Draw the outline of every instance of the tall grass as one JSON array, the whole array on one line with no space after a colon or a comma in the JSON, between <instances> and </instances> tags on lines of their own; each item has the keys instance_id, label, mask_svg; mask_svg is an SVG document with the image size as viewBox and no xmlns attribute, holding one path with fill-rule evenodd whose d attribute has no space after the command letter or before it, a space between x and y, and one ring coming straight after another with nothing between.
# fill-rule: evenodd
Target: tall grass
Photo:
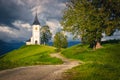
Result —
<instances>
[{"instance_id":1,"label":"tall grass","mask_svg":"<svg viewBox=\"0 0 120 80\"><path fill-rule=\"evenodd\" d=\"M107 44L103 46L103 48L96 50L89 49L87 45L83 46L84 45L80 45L74 46L63 51L62 54L64 54L66 57L76 59L83 61L85 62L81 65L77 67L72 69L65 73L65 77L64 75L65 80L120 80L120 44Z\"/></svg>"},{"instance_id":2,"label":"tall grass","mask_svg":"<svg viewBox=\"0 0 120 80\"><path fill-rule=\"evenodd\" d=\"M57 58L53 58L49 56L49 54L55 52L55 48L54 47L46 46L35 45L32 45L28 46L24 46L17 50L15 50L0 57L0 70L12 68L16 67L25 66L35 65L48 64L59 64L63 62L61 60Z\"/></svg>"}]
</instances>

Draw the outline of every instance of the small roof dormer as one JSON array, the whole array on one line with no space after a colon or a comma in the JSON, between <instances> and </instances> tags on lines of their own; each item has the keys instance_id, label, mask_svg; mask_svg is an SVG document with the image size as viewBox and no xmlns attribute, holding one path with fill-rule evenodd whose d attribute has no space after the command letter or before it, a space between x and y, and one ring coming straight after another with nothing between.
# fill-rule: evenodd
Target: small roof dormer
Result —
<instances>
[{"instance_id":1,"label":"small roof dormer","mask_svg":"<svg viewBox=\"0 0 120 80\"><path fill-rule=\"evenodd\" d=\"M40 25L40 23L38 19L37 13L36 12L35 18L33 24L34 25Z\"/></svg>"}]
</instances>

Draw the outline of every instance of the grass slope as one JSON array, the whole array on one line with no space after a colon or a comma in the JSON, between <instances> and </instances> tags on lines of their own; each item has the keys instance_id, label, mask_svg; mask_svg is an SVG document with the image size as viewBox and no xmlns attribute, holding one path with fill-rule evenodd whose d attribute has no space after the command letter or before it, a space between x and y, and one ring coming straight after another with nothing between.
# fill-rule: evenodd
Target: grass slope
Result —
<instances>
[{"instance_id":1,"label":"grass slope","mask_svg":"<svg viewBox=\"0 0 120 80\"><path fill-rule=\"evenodd\" d=\"M58 64L63 62L59 59L50 57L49 54L55 52L55 48L54 47L46 46L35 45L31 45L29 46L24 46L17 50L15 50L0 57L0 70L12 68L16 67L25 66L33 65L48 64Z\"/></svg>"},{"instance_id":2,"label":"grass slope","mask_svg":"<svg viewBox=\"0 0 120 80\"><path fill-rule=\"evenodd\" d=\"M64 80L120 80L120 44L107 44L102 46L104 47L95 51L91 49L89 49L87 45L83 46L84 45L77 45L69 48L63 51L62 50L62 54L69 58L77 59L82 61L85 62L81 65L77 67L72 69L65 73Z\"/></svg>"}]
</instances>

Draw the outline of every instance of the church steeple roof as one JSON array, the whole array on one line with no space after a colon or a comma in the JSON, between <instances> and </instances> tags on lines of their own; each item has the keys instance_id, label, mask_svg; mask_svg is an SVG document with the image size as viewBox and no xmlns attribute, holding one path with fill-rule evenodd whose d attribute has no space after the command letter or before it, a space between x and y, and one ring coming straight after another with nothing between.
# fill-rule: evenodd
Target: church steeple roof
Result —
<instances>
[{"instance_id":1,"label":"church steeple roof","mask_svg":"<svg viewBox=\"0 0 120 80\"><path fill-rule=\"evenodd\" d=\"M40 25L40 23L38 19L37 13L36 12L35 18L33 24L34 25Z\"/></svg>"}]
</instances>

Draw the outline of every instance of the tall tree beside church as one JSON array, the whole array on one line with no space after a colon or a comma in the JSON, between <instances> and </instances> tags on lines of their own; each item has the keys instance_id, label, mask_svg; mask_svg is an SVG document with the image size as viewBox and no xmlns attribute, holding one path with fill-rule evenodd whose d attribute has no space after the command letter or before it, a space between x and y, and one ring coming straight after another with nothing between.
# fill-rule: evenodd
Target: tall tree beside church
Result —
<instances>
[{"instance_id":1,"label":"tall tree beside church","mask_svg":"<svg viewBox=\"0 0 120 80\"><path fill-rule=\"evenodd\" d=\"M58 48L58 49L65 48L68 46L67 37L68 36L66 36L61 32L57 32L54 37L54 46Z\"/></svg>"},{"instance_id":2,"label":"tall tree beside church","mask_svg":"<svg viewBox=\"0 0 120 80\"><path fill-rule=\"evenodd\" d=\"M50 41L48 40L51 40L52 36L52 33L50 31L49 26L45 25L47 26L43 26L41 29L41 43L45 45L46 44Z\"/></svg>"},{"instance_id":3,"label":"tall tree beside church","mask_svg":"<svg viewBox=\"0 0 120 80\"><path fill-rule=\"evenodd\" d=\"M103 31L104 32L108 35L112 35L115 30L120 28L120 10L119 11L120 4L120 0L68 0L67 7L64 12L63 18L61 24L62 24L65 31L72 32L75 36L73 37L78 38L76 37L81 36L83 43L89 43L91 48L96 48L99 43L99 47L101 47L100 44L102 36Z\"/></svg>"}]
</instances>

